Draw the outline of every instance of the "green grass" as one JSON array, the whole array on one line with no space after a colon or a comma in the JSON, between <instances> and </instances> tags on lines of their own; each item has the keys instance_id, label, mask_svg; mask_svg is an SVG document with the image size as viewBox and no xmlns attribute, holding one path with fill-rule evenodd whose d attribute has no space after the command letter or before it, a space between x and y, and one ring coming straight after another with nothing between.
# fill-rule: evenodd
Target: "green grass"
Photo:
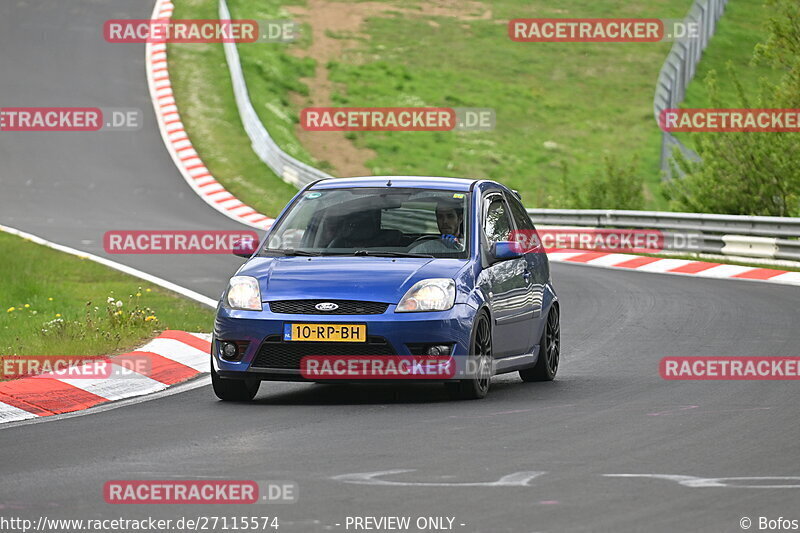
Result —
<instances>
[{"instance_id":1,"label":"green grass","mask_svg":"<svg viewBox=\"0 0 800 533\"><path fill-rule=\"evenodd\" d=\"M377 150L377 156L366 164L374 174L424 174L495 178L520 191L529 206L548 206L557 190L563 161L569 166L571 179L578 188L590 176L603 171L602 154L610 153L626 164L636 157L645 180L647 208L666 207L659 191L659 131L652 115L653 86L670 44L513 43L502 20L518 17L642 17L683 18L691 1L651 0L645 7L618 0L600 4L586 0L563 2L556 7L544 0L502 0L491 2L493 20L459 21L451 18L389 15L370 18L366 24L367 39L348 43L355 48L330 66L332 79L344 88L335 96L334 105L375 106L404 105L491 107L497 111L497 129L491 132L403 133L360 132L350 136L356 144ZM268 214L275 214L294 192L255 158L238 119L221 45L169 45L173 89L191 139L212 173L237 196ZM271 134L285 150L304 161L318 165L298 143L293 131L300 110L290 102L290 92L306 94L308 88L299 80L311 74L314 62L289 56L286 46L305 46L303 41L295 45L255 44L238 46L253 104ZM234 18L266 19L286 16L280 6L295 3L278 0L230 0L229 5ZM216 18L216 0L195 0L177 3L174 18ZM556 148L545 148L545 141L556 142Z\"/></svg>"},{"instance_id":2,"label":"green grass","mask_svg":"<svg viewBox=\"0 0 800 533\"><path fill-rule=\"evenodd\" d=\"M416 105L495 108L498 128L492 132L398 133L363 132L355 135L356 143L373 149L379 155L367 164L375 174L412 173L492 177L520 191L528 207L550 206L557 191L562 162L568 164L570 185L581 188L589 177L602 172L605 152L626 163L636 157L645 180L647 208L660 208L658 160L659 131L651 113L655 80L670 44L516 43L507 38L504 20L517 17L647 17L680 18L690 3L653 0L645 7L621 1L599 3L576 0L554 4L541 0L501 0L492 2L493 20L464 21L436 16L437 29L429 26L429 17L376 17L368 20L366 31L371 38L331 66L331 78L346 88L337 95L335 104L387 106L413 101ZM547 141L557 144L555 149L544 148Z\"/></svg>"},{"instance_id":3,"label":"green grass","mask_svg":"<svg viewBox=\"0 0 800 533\"><path fill-rule=\"evenodd\" d=\"M346 40L346 53L326 66L336 87L333 106L423 106L490 107L497 111L497 129L490 132L360 132L347 135L358 146L371 148L377 155L365 163L373 174L421 174L495 178L520 191L529 207L551 207L557 204L563 164L567 164L569 185L579 189L603 170L603 155L609 155L625 166L636 160L645 188L645 209L669 209L661 192L659 163L660 131L652 116L652 102L657 76L671 43L514 43L507 36L506 19L530 17L632 17L683 19L692 1L651 0L646 2L570 0L556 4L543 0L496 0L482 4L492 9L492 20L467 20L394 12L368 18L358 39ZM221 182L244 201L274 216L294 192L255 157L239 122L221 45L169 45L170 67L176 97L189 134L208 167ZM291 57L288 47L308 45L305 39L296 44L251 44L238 47L254 107L272 135L289 154L329 171L324 161L315 161L299 144L294 132L299 110L290 95L307 95L308 89L300 80L313 74L314 60ZM765 66L747 71L754 44L762 38L765 13L758 0L732 0L688 93L687 107L707 106L703 78L711 67L720 71L729 59L739 66L746 89L756 85L760 76L771 73ZM282 7L301 0L229 0L233 18L290 18ZM175 18L216 18L217 0L189 0L177 4ZM735 105L733 87L723 85L723 98ZM387 5L413 7L420 2L386 1ZM332 38L347 38L330 31Z\"/></svg>"},{"instance_id":4,"label":"green grass","mask_svg":"<svg viewBox=\"0 0 800 533\"><path fill-rule=\"evenodd\" d=\"M136 347L165 329L180 329L193 332L209 332L213 323L213 310L158 287L91 261L53 250L12 235L0 233L0 253L5 258L0 264L0 349L0 355L107 355L124 352ZM122 301L122 306L117 308L116 301Z\"/></svg>"},{"instance_id":5,"label":"green grass","mask_svg":"<svg viewBox=\"0 0 800 533\"><path fill-rule=\"evenodd\" d=\"M730 0L725 12L718 25L716 33L704 53L693 82L689 85L683 107L692 108L711 107L705 79L711 70L715 70L718 75L719 97L723 105L730 107L741 107L741 102L733 81L728 74L727 63L731 62L741 84L747 95L758 94L762 77L773 83L778 81L781 73L767 64L751 64L755 45L767 39L766 23L772 14L760 0Z\"/></svg>"},{"instance_id":6,"label":"green grass","mask_svg":"<svg viewBox=\"0 0 800 533\"><path fill-rule=\"evenodd\" d=\"M210 171L232 194L261 212L275 216L297 191L274 174L252 151L250 141L243 128L235 102L222 44L168 44L168 53L172 88L186 130L195 148ZM302 90L295 80L311 68L308 64L287 56L281 44L248 44L241 48L258 47L261 51L258 61L242 60L251 94L262 92L262 96L269 106L261 105L259 112L270 133L287 152L308 163L315 163L291 135L291 125L296 119L285 101L289 90ZM188 0L176 3L173 19L217 19L217 0ZM277 1L253 2L250 19L275 19L279 13ZM243 2L232 1L228 3L234 14L238 4Z\"/></svg>"}]
</instances>

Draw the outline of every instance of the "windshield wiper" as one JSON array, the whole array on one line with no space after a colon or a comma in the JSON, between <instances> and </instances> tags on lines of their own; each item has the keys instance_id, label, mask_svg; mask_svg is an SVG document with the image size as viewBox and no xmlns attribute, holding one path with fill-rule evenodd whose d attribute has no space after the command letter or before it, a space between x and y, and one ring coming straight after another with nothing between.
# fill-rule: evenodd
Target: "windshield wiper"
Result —
<instances>
[{"instance_id":1,"label":"windshield wiper","mask_svg":"<svg viewBox=\"0 0 800 533\"><path fill-rule=\"evenodd\" d=\"M414 253L404 252L382 251L376 251L372 252L367 250L357 250L347 255L362 256L389 257L403 257L426 258L432 258L435 256L428 254Z\"/></svg>"},{"instance_id":2,"label":"windshield wiper","mask_svg":"<svg viewBox=\"0 0 800 533\"><path fill-rule=\"evenodd\" d=\"M273 253L280 253L286 256L318 256L323 255L319 252L314 252L302 250L292 249L266 249L262 251L262 254Z\"/></svg>"}]
</instances>

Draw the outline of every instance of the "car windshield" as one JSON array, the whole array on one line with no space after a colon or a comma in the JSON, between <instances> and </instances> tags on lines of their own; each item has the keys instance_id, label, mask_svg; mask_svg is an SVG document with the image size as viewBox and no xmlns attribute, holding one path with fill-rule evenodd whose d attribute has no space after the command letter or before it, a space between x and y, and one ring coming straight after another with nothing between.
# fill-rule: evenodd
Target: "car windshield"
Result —
<instances>
[{"instance_id":1,"label":"car windshield","mask_svg":"<svg viewBox=\"0 0 800 533\"><path fill-rule=\"evenodd\" d=\"M381 188L362 188L313 190L305 192L292 206L278 226L274 228L260 255L336 255L409 257L466 258L468 254L468 205L469 193L430 189L385 187Z\"/></svg>"}]
</instances>

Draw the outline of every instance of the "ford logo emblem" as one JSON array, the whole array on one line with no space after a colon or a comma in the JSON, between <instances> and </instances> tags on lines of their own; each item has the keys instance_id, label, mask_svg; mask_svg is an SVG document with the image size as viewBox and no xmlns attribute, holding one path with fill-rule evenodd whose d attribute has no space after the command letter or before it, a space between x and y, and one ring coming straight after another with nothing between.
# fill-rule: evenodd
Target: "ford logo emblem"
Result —
<instances>
[{"instance_id":1,"label":"ford logo emblem","mask_svg":"<svg viewBox=\"0 0 800 533\"><path fill-rule=\"evenodd\" d=\"M330 302L323 302L315 305L315 309L319 310L320 311L332 311L338 309L339 307L336 303Z\"/></svg>"}]
</instances>

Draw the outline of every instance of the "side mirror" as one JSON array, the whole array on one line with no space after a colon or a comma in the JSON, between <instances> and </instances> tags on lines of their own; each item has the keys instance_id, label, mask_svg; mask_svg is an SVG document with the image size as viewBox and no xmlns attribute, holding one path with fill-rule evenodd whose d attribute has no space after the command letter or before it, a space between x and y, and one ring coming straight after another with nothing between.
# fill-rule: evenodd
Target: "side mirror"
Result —
<instances>
[{"instance_id":1,"label":"side mirror","mask_svg":"<svg viewBox=\"0 0 800 533\"><path fill-rule=\"evenodd\" d=\"M516 242L512 241L498 241L491 246L491 253L492 257L498 260L503 260L517 258L522 256L520 245Z\"/></svg>"},{"instance_id":2,"label":"side mirror","mask_svg":"<svg viewBox=\"0 0 800 533\"><path fill-rule=\"evenodd\" d=\"M257 239L252 239L246 238L235 240L233 243L232 251L233 255L244 258L249 259L260 245Z\"/></svg>"}]
</instances>

